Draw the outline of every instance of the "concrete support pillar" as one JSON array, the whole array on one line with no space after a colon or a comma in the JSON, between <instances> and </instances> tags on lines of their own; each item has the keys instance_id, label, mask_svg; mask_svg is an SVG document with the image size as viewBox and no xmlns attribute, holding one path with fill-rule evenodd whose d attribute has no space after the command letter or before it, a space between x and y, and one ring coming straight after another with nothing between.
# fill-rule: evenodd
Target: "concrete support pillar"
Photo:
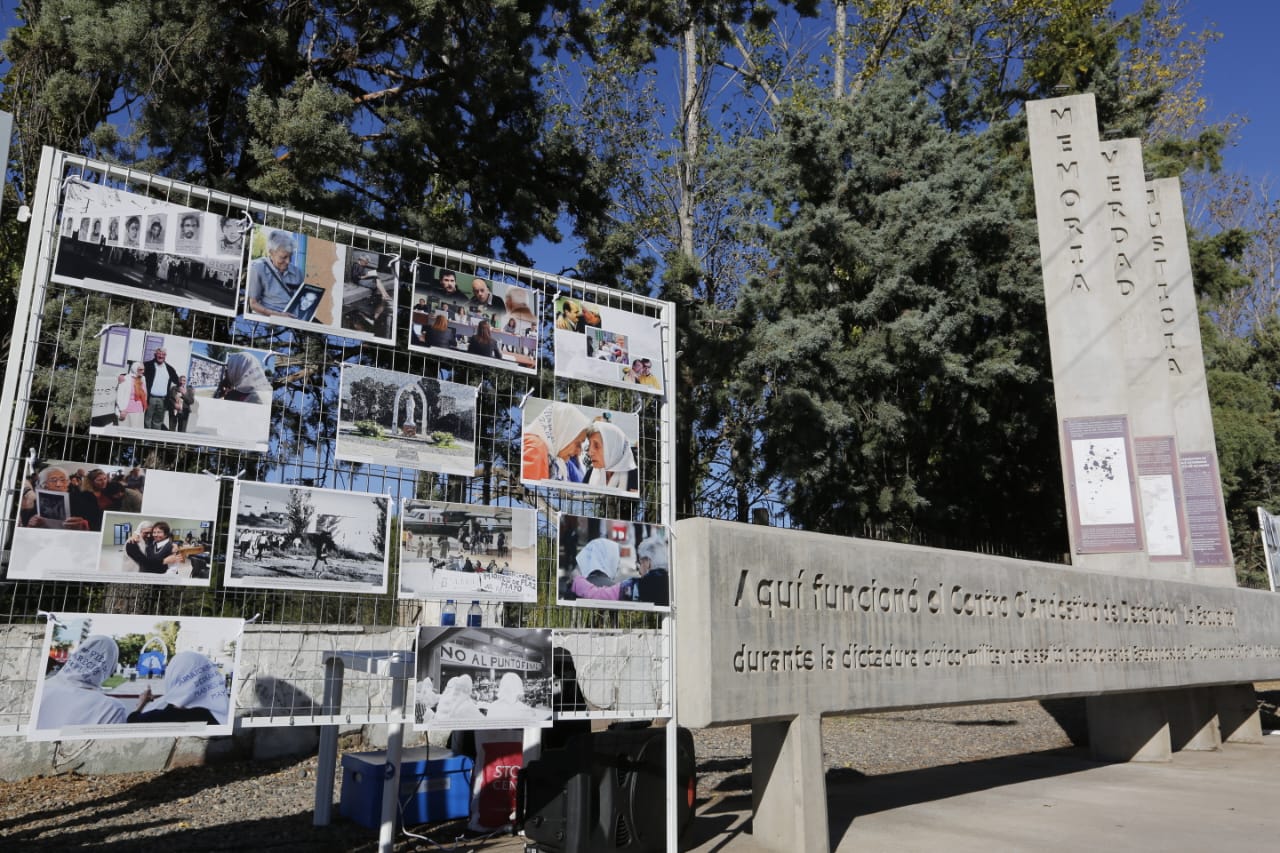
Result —
<instances>
[{"instance_id":1,"label":"concrete support pillar","mask_svg":"<svg viewBox=\"0 0 1280 853\"><path fill-rule=\"evenodd\" d=\"M803 714L789 721L752 724L752 758L753 837L761 845L781 853L803 850L813 853L829 853L830 847L820 716Z\"/></svg>"},{"instance_id":2,"label":"concrete support pillar","mask_svg":"<svg viewBox=\"0 0 1280 853\"><path fill-rule=\"evenodd\" d=\"M1221 749L1221 739L1216 711L1210 692L1207 688L1165 691L1163 695L1166 703L1166 712L1170 727L1170 741L1172 750L1211 751Z\"/></svg>"},{"instance_id":3,"label":"concrete support pillar","mask_svg":"<svg viewBox=\"0 0 1280 853\"><path fill-rule=\"evenodd\" d=\"M1085 701L1091 747L1094 759L1102 761L1168 762L1171 758L1170 729L1166 715L1166 705L1160 693L1130 693L1090 697Z\"/></svg>"},{"instance_id":4,"label":"concrete support pillar","mask_svg":"<svg viewBox=\"0 0 1280 853\"><path fill-rule=\"evenodd\" d=\"M1241 743L1263 743L1263 738L1256 694L1253 684L1247 683L1220 687L1209 688L1216 709L1222 742Z\"/></svg>"}]
</instances>

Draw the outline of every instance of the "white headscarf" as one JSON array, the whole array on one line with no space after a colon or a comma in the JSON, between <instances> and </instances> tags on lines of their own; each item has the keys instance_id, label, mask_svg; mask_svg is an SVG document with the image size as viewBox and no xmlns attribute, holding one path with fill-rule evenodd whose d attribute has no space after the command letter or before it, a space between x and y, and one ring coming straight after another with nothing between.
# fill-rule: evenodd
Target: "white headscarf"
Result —
<instances>
[{"instance_id":1,"label":"white headscarf","mask_svg":"<svg viewBox=\"0 0 1280 853\"><path fill-rule=\"evenodd\" d=\"M237 352L229 355L225 368L225 379L228 386L233 390L245 395L245 402L262 403L269 403L272 396L272 389L261 363L252 354L245 352Z\"/></svg>"},{"instance_id":2,"label":"white headscarf","mask_svg":"<svg viewBox=\"0 0 1280 853\"><path fill-rule=\"evenodd\" d=\"M580 550L576 557L577 568L584 578L589 576L593 571L601 571L611 579L616 579L619 570L620 556L620 546L615 542L606 538L598 538L590 542Z\"/></svg>"},{"instance_id":3,"label":"white headscarf","mask_svg":"<svg viewBox=\"0 0 1280 853\"><path fill-rule=\"evenodd\" d=\"M665 570L669 568L669 550L665 540L656 536L651 536L640 543L637 548L637 557L650 559L652 569L661 569Z\"/></svg>"},{"instance_id":4,"label":"white headscarf","mask_svg":"<svg viewBox=\"0 0 1280 853\"><path fill-rule=\"evenodd\" d=\"M36 728L41 729L60 729L67 726L125 723L128 712L123 703L101 692L100 685L114 673L119 654L118 646L112 637L102 635L90 635L69 657L62 669L44 682Z\"/></svg>"},{"instance_id":5,"label":"white headscarf","mask_svg":"<svg viewBox=\"0 0 1280 853\"><path fill-rule=\"evenodd\" d=\"M546 442L551 456L558 457L560 452L590 425L588 418L581 410L569 404L552 403L538 415L531 428Z\"/></svg>"},{"instance_id":6,"label":"white headscarf","mask_svg":"<svg viewBox=\"0 0 1280 853\"><path fill-rule=\"evenodd\" d=\"M536 719L541 716L535 709L523 702L524 692L524 685L519 675L513 672L507 672L500 678L497 694L497 699L488 706L487 713L489 718L497 720L519 720Z\"/></svg>"},{"instance_id":7,"label":"white headscarf","mask_svg":"<svg viewBox=\"0 0 1280 853\"><path fill-rule=\"evenodd\" d=\"M230 695L225 682L225 677L205 655L191 651L184 651L173 656L168 663L165 675L165 691L148 710L171 706L184 709L203 708L211 712L219 725L226 725L230 712Z\"/></svg>"},{"instance_id":8,"label":"white headscarf","mask_svg":"<svg viewBox=\"0 0 1280 853\"><path fill-rule=\"evenodd\" d=\"M637 467L630 443L621 429L613 424L603 421L598 421L592 424L592 432L598 433L601 437L603 453L604 469L593 468L589 481L590 485L626 487L626 474Z\"/></svg>"},{"instance_id":9,"label":"white headscarf","mask_svg":"<svg viewBox=\"0 0 1280 853\"><path fill-rule=\"evenodd\" d=\"M484 715L471 696L473 686L472 679L467 675L460 675L450 679L436 707L436 722L445 721L484 719Z\"/></svg>"}]
</instances>

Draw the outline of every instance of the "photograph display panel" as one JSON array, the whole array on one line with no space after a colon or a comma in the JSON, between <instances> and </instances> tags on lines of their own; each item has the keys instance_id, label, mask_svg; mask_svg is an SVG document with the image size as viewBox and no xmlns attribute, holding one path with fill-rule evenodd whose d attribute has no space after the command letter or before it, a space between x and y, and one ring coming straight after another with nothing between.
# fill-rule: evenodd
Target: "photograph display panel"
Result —
<instances>
[{"instance_id":1,"label":"photograph display panel","mask_svg":"<svg viewBox=\"0 0 1280 853\"><path fill-rule=\"evenodd\" d=\"M661 326L653 318L568 297L555 299L554 347L556 376L658 394L664 394Z\"/></svg>"},{"instance_id":2,"label":"photograph display panel","mask_svg":"<svg viewBox=\"0 0 1280 853\"><path fill-rule=\"evenodd\" d=\"M552 722L553 681L551 633L550 629L423 627L419 629L416 658L417 676L414 699L414 729L478 729L548 727Z\"/></svg>"},{"instance_id":3,"label":"photograph display panel","mask_svg":"<svg viewBox=\"0 0 1280 853\"><path fill-rule=\"evenodd\" d=\"M246 226L244 217L224 217L117 189L71 179L66 184L62 223L52 279L63 284L227 316L236 315L242 259L243 230ZM226 235L234 234L236 239L230 242Z\"/></svg>"},{"instance_id":4,"label":"photograph display panel","mask_svg":"<svg viewBox=\"0 0 1280 853\"><path fill-rule=\"evenodd\" d=\"M103 466L81 461L51 460L38 464L23 480L19 514L16 520L7 578L73 581L208 586L220 489L219 480L207 476L125 466ZM53 519L45 514L53 506L64 515Z\"/></svg>"},{"instance_id":5,"label":"photograph display panel","mask_svg":"<svg viewBox=\"0 0 1280 853\"><path fill-rule=\"evenodd\" d=\"M388 540L390 533L389 496L281 484L240 481L236 483L225 586L233 587L375 593L387 592Z\"/></svg>"},{"instance_id":6,"label":"photograph display panel","mask_svg":"<svg viewBox=\"0 0 1280 853\"><path fill-rule=\"evenodd\" d=\"M563 605L631 609L666 608L670 603L670 573L671 553L668 533L665 526L624 520L579 516L561 513L557 547L557 603Z\"/></svg>"},{"instance_id":7,"label":"photograph display panel","mask_svg":"<svg viewBox=\"0 0 1280 853\"><path fill-rule=\"evenodd\" d=\"M290 231L258 225L252 230L244 315L277 325L393 345L399 285L399 257L360 249Z\"/></svg>"},{"instance_id":8,"label":"photograph display panel","mask_svg":"<svg viewBox=\"0 0 1280 853\"><path fill-rule=\"evenodd\" d=\"M239 674L239 650L244 621L239 619L158 615L123 615L92 613L66 613L49 620L43 645L44 674L37 684L27 735L30 740L80 740L84 739L231 735L235 710L232 701Z\"/></svg>"},{"instance_id":9,"label":"photograph display panel","mask_svg":"<svg viewBox=\"0 0 1280 853\"><path fill-rule=\"evenodd\" d=\"M399 595L402 599L451 599L532 603L537 600L537 515L534 509L411 500L404 503L401 513Z\"/></svg>"},{"instance_id":10,"label":"photograph display panel","mask_svg":"<svg viewBox=\"0 0 1280 853\"><path fill-rule=\"evenodd\" d=\"M536 373L537 363L541 297L538 292L511 284L426 264L415 266L409 349L530 374Z\"/></svg>"},{"instance_id":11,"label":"photograph display panel","mask_svg":"<svg viewBox=\"0 0 1280 853\"><path fill-rule=\"evenodd\" d=\"M273 389L270 381L272 352L116 326L102 334L91 412L90 434L192 445L260 451L268 450Z\"/></svg>"},{"instance_id":12,"label":"photograph display panel","mask_svg":"<svg viewBox=\"0 0 1280 853\"><path fill-rule=\"evenodd\" d=\"M339 418L335 454L342 460L469 476L474 475L476 454L476 388L446 381L360 365L344 364L341 373Z\"/></svg>"},{"instance_id":13,"label":"photograph display panel","mask_svg":"<svg viewBox=\"0 0 1280 853\"><path fill-rule=\"evenodd\" d=\"M636 453L639 436L639 419L636 414L616 412L587 406L529 398L522 409L522 454L521 483L533 486L632 496L638 494L640 484Z\"/></svg>"},{"instance_id":14,"label":"photograph display panel","mask_svg":"<svg viewBox=\"0 0 1280 853\"><path fill-rule=\"evenodd\" d=\"M1127 415L1066 419L1062 422L1067 478L1071 496L1069 507L1077 548L1082 553L1118 553L1144 550L1143 535Z\"/></svg>"}]
</instances>

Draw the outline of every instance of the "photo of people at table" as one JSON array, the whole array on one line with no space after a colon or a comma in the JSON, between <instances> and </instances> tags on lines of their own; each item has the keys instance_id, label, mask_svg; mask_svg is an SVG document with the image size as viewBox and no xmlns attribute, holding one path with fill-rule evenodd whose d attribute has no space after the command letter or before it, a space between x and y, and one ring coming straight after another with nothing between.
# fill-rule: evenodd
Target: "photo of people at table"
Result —
<instances>
[{"instance_id":1,"label":"photo of people at table","mask_svg":"<svg viewBox=\"0 0 1280 853\"><path fill-rule=\"evenodd\" d=\"M521 479L524 484L611 494L634 495L639 492L639 474L637 452L639 433L638 415L567 403L528 398L522 410L522 456Z\"/></svg>"},{"instance_id":2,"label":"photo of people at table","mask_svg":"<svg viewBox=\"0 0 1280 853\"><path fill-rule=\"evenodd\" d=\"M393 256L345 245L284 229L259 225L254 227L251 237L245 301L245 316L277 325L393 344L398 290L398 260Z\"/></svg>"},{"instance_id":3,"label":"photo of people at table","mask_svg":"<svg viewBox=\"0 0 1280 853\"><path fill-rule=\"evenodd\" d=\"M154 615L121 615L98 613L62 613L49 616L43 646L44 674L37 683L27 735L31 740L74 740L129 737L230 735L234 721L234 690L238 676L238 651L244 624L243 619Z\"/></svg>"},{"instance_id":4,"label":"photo of people at table","mask_svg":"<svg viewBox=\"0 0 1280 853\"><path fill-rule=\"evenodd\" d=\"M660 395L664 391L661 325L653 318L636 312L603 306L576 298L560 297L555 300L554 339L556 377L573 378Z\"/></svg>"},{"instance_id":5,"label":"photo of people at table","mask_svg":"<svg viewBox=\"0 0 1280 853\"><path fill-rule=\"evenodd\" d=\"M622 520L561 514L558 535L558 604L637 609L669 606L670 547L666 528L661 525Z\"/></svg>"},{"instance_id":6,"label":"photo of people at table","mask_svg":"<svg viewBox=\"0 0 1280 853\"><path fill-rule=\"evenodd\" d=\"M62 226L52 278L60 283L138 299L234 317L238 300L241 265L240 253L229 256L219 249L219 215L125 191L72 179L65 184ZM232 220L237 231L244 226L242 218Z\"/></svg>"},{"instance_id":7,"label":"photo of people at table","mask_svg":"<svg viewBox=\"0 0 1280 853\"><path fill-rule=\"evenodd\" d=\"M470 274L446 268L419 263L415 268L415 281L412 300L410 348L472 362L492 365L533 374L537 364L539 294L532 290L478 274Z\"/></svg>"},{"instance_id":8,"label":"photo of people at table","mask_svg":"<svg viewBox=\"0 0 1280 853\"><path fill-rule=\"evenodd\" d=\"M101 337L89 432L93 434L165 441L171 443L264 451L268 448L273 390L270 352L115 326L105 329Z\"/></svg>"},{"instance_id":9,"label":"photo of people at table","mask_svg":"<svg viewBox=\"0 0 1280 853\"><path fill-rule=\"evenodd\" d=\"M198 473L182 473L122 465L102 465L76 460L44 460L30 467L22 483L8 578L207 586L219 496L218 480Z\"/></svg>"}]
</instances>

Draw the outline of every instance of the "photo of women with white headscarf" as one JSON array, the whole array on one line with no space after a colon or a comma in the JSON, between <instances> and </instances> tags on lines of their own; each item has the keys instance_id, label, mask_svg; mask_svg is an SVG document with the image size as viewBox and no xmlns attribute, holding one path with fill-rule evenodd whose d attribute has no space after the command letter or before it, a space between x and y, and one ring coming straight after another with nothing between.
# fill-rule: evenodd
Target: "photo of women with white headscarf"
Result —
<instances>
[{"instance_id":1,"label":"photo of women with white headscarf","mask_svg":"<svg viewBox=\"0 0 1280 853\"><path fill-rule=\"evenodd\" d=\"M65 657L61 669L38 686L27 733L30 740L60 740L185 735L206 736L230 734L233 726L235 685L243 619L155 615L87 613L61 613L50 616L43 651L52 666Z\"/></svg>"},{"instance_id":2,"label":"photo of women with white headscarf","mask_svg":"<svg viewBox=\"0 0 1280 853\"><path fill-rule=\"evenodd\" d=\"M640 487L635 449L639 436L639 420L637 415L578 405L530 398L525 402L522 415L522 458L521 481L528 485L616 494L637 494Z\"/></svg>"},{"instance_id":3,"label":"photo of women with white headscarf","mask_svg":"<svg viewBox=\"0 0 1280 853\"><path fill-rule=\"evenodd\" d=\"M79 645L59 671L44 681L35 727L42 730L60 730L67 727L125 723L128 709L120 700L106 695L102 689L103 683L115 673L119 655L117 643L110 636L92 635Z\"/></svg>"},{"instance_id":4,"label":"photo of women with white headscarf","mask_svg":"<svg viewBox=\"0 0 1280 853\"><path fill-rule=\"evenodd\" d=\"M669 572L670 568L670 550L667 530L664 526L625 520L576 516L565 513L560 516L558 543L558 565L557 604L636 609L670 606Z\"/></svg>"},{"instance_id":5,"label":"photo of women with white headscarf","mask_svg":"<svg viewBox=\"0 0 1280 853\"><path fill-rule=\"evenodd\" d=\"M221 385L214 397L237 402L256 403L271 403L272 389L261 362L252 354L245 352L236 352L228 356Z\"/></svg>"},{"instance_id":6,"label":"photo of women with white headscarf","mask_svg":"<svg viewBox=\"0 0 1280 853\"><path fill-rule=\"evenodd\" d=\"M552 676L551 633L549 629L426 627L419 629L416 657L415 725L416 729L494 729L550 726L552 715ZM432 685L444 683L443 692L436 694Z\"/></svg>"},{"instance_id":7,"label":"photo of women with white headscarf","mask_svg":"<svg viewBox=\"0 0 1280 853\"><path fill-rule=\"evenodd\" d=\"M157 697L148 685L139 697L137 710L127 716L128 723L202 723L210 725L226 725L230 717L231 696L228 689L226 677L208 657L195 651L183 651L173 656L168 662L164 678L163 692Z\"/></svg>"}]
</instances>

